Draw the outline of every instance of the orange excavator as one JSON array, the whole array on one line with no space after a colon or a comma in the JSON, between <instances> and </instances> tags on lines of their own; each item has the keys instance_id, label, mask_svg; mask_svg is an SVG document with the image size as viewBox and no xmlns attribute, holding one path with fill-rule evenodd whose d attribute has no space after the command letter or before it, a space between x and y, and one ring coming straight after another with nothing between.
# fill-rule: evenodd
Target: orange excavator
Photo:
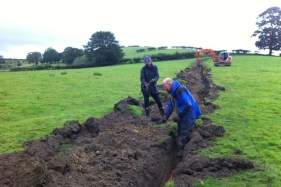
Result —
<instances>
[{"instance_id":1,"label":"orange excavator","mask_svg":"<svg viewBox=\"0 0 281 187\"><path fill-rule=\"evenodd\" d=\"M210 53L212 58L213 58L214 64L214 66L231 66L232 59L232 55L231 57L228 52L224 51L220 52L218 58L215 52L211 49L203 49L200 51L196 51L196 56L199 64L200 62L200 54L209 53Z\"/></svg>"}]
</instances>

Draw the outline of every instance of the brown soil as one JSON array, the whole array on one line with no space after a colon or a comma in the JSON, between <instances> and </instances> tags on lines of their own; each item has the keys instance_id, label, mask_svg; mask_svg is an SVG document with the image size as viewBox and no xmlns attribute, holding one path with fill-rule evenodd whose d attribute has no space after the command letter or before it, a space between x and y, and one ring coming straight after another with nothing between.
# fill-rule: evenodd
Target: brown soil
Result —
<instances>
[{"instance_id":1,"label":"brown soil","mask_svg":"<svg viewBox=\"0 0 281 187\"><path fill-rule=\"evenodd\" d=\"M113 112L100 119L90 117L84 123L74 122L67 123L63 128L55 129L51 135L44 137L39 140L26 143L26 149L20 152L9 154L0 155L0 186L90 186L110 186L159 187L164 185L168 178L173 177L177 187L194 186L195 179L203 179L207 176L218 177L226 176L241 170L254 168L253 163L247 160L232 158L211 158L195 155L200 149L208 146L209 142L220 136L224 136L224 127L213 125L210 119L202 118L203 125L194 127L191 138L184 150L184 156L182 160L175 159L176 146L174 133L168 128L159 128L160 115L154 103L151 104L152 112L152 122L147 122L144 116L136 117L131 111L129 105L142 106L142 102L130 97L115 104ZM209 70L200 65L196 65L179 73L177 79L188 81L187 86L191 91L202 107L204 115L218 108L210 102L218 96L218 91L224 89L213 84L209 75Z\"/></svg>"}]
</instances>

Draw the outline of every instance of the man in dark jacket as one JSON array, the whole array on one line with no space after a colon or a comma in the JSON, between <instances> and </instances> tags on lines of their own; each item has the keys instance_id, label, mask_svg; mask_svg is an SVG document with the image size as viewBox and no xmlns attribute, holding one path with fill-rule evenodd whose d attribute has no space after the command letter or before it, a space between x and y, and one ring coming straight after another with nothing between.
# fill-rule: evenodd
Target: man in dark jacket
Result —
<instances>
[{"instance_id":1,"label":"man in dark jacket","mask_svg":"<svg viewBox=\"0 0 281 187\"><path fill-rule=\"evenodd\" d=\"M159 109L161 116L165 115L164 114L164 109L162 104L158 93L158 89L157 82L159 78L159 75L157 66L152 64L152 61L150 57L149 56L145 56L144 59L145 66L141 69L140 79L141 83L141 89L144 99L144 103L145 111L147 118L147 119L149 122L151 118L150 117L149 100L149 96L153 96L152 97L155 101Z\"/></svg>"},{"instance_id":2,"label":"man in dark jacket","mask_svg":"<svg viewBox=\"0 0 281 187\"><path fill-rule=\"evenodd\" d=\"M179 151L177 155L178 157L182 157L183 155L183 150L189 139L192 129L197 118L202 114L198 104L190 92L185 86L181 85L178 81L174 81L170 78L165 78L163 81L163 87L169 94L169 98L166 110L163 118L163 122L164 122L170 117L175 107L177 112L179 119L177 127L177 132L179 136L179 141L178 143L179 147Z\"/></svg>"}]
</instances>

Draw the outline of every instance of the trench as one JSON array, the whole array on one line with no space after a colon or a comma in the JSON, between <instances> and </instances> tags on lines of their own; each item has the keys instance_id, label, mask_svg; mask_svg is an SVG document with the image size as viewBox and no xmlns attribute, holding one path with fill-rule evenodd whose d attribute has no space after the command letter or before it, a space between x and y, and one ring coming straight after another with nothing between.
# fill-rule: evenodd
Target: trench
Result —
<instances>
[{"instance_id":1,"label":"trench","mask_svg":"<svg viewBox=\"0 0 281 187\"><path fill-rule=\"evenodd\" d=\"M176 138L175 132L162 144L158 146L159 149L155 151L155 155L148 159L150 163L154 163L154 166L149 166L146 168L141 180L149 181L146 185L153 187L163 187L166 183L166 182L174 180L177 174L176 169L179 163L181 163L183 159L185 160L188 158L177 158L176 155L177 151ZM212 86L213 85L210 81L209 70L201 64L194 64L190 69L188 68L177 75L177 80L183 80L187 81L187 86L201 106L204 105L203 114L211 112L218 107L209 102L206 102L206 97L212 96L213 100L216 96L218 87ZM207 145L208 141L212 140L217 136L211 135L205 139L201 137L202 141L199 143L203 145L192 145L192 151L185 149L185 155L187 156L189 151L193 153L193 154L201 148ZM212 126L209 119L202 119L203 123L203 127L207 125L211 128L217 129L217 126ZM195 126L193 134L199 130L202 134L211 129L205 129L199 128ZM197 141L198 137L191 136L190 142ZM219 127L222 133L218 133L218 136L222 136L224 131L222 127ZM156 122L159 120L157 117L153 118L152 116L152 121ZM170 118L173 118L175 111ZM157 112L157 107L153 109ZM211 87L214 90L210 91Z\"/></svg>"},{"instance_id":2,"label":"trench","mask_svg":"<svg viewBox=\"0 0 281 187\"><path fill-rule=\"evenodd\" d=\"M202 180L208 176L217 177L224 177L243 170L253 169L254 167L253 163L248 160L237 158L209 158L206 156L197 156L198 151L210 145L210 142L224 135L224 128L221 126L213 125L211 119L201 117L202 123L201 125L195 125L189 140L184 149L184 154L182 159L177 158L175 155L176 150L171 150L170 152L168 166L158 169L162 170L166 169L165 176L166 177L159 187L163 187L167 181L173 181L177 187L195 186L194 182L199 179ZM185 72L182 72L177 75L177 79L188 80L186 85L201 106L203 115L211 113L219 107L210 102L214 100L218 97L218 91L222 91L226 90L222 87L214 85L210 76L210 70L201 64L194 64L190 69L186 69ZM173 138L172 145L167 147L177 146L175 144L175 138Z\"/></svg>"},{"instance_id":3,"label":"trench","mask_svg":"<svg viewBox=\"0 0 281 187\"><path fill-rule=\"evenodd\" d=\"M213 83L210 82L211 79L208 72L211 71L205 67L201 64L195 63L190 69L188 68L184 71L180 72L177 76L178 81L179 80L183 80L187 81L187 84L185 85L192 93L202 108L202 105L206 106L204 107L212 105L213 106L211 110L209 109L202 111L204 115L206 113L211 113L216 107L212 103L208 102L206 102L206 98L211 95L210 94L210 88L212 87L215 89L219 87L213 87ZM164 175L165 176L164 181L160 182L161 185L158 187L164 187L165 184L174 180L176 173L176 169L178 165L182 160L184 158L178 158L176 155L177 151L176 138L175 132L171 139L169 147L172 148L170 149L168 157L170 161L169 160L168 164L163 168L158 169L166 171ZM201 120L203 121L203 125L211 125L210 120ZM217 96L217 89L215 92L213 89L212 99L216 98ZM203 59L204 62L207 59ZM189 81L191 85L188 85ZM193 85L197 85L194 88ZM195 130L196 132L196 128L195 126ZM200 147L196 148L199 149Z\"/></svg>"},{"instance_id":4,"label":"trench","mask_svg":"<svg viewBox=\"0 0 281 187\"><path fill-rule=\"evenodd\" d=\"M176 157L176 143L174 134L167 135L167 130L157 127L159 119L159 114L152 118L154 122L147 122L144 116L139 117L132 115L129 105L141 106L141 102L136 99L129 97L114 105L114 111L100 119L89 117L83 124L76 121L66 123L63 128L54 129L53 133L38 140L27 142L25 151L10 154L0 155L0 186L42 186L46 187L57 186L98 186L117 187L126 186L141 187L145 186L154 187L163 187L168 180L174 180L177 187L194 186L194 180L208 176L218 177L227 176L236 171L253 168L253 163L247 160L232 158L223 158L213 159L203 156L196 156L197 151L208 146L210 141L225 134L222 126L213 125L210 119L201 118L203 124L194 128L189 141L185 147L182 161ZM209 101L217 98L218 90L225 90L213 84L209 75L210 70L200 64L196 64L177 75L177 79L187 81L187 86L201 106L204 106L202 110L203 114L207 114L218 108ZM152 109L152 115L158 111L153 104Z\"/></svg>"}]
</instances>

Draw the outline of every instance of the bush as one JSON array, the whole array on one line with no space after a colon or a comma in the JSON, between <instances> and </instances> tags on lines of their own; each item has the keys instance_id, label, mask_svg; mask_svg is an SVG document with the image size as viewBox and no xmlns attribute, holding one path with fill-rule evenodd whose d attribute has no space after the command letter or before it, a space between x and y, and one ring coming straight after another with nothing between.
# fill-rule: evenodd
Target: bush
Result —
<instances>
[{"instance_id":1,"label":"bush","mask_svg":"<svg viewBox=\"0 0 281 187\"><path fill-rule=\"evenodd\" d=\"M133 63L131 62L133 61L129 58L123 58L122 62L125 64Z\"/></svg>"},{"instance_id":2,"label":"bush","mask_svg":"<svg viewBox=\"0 0 281 187\"><path fill-rule=\"evenodd\" d=\"M133 62L136 63L140 63L142 59L143 58L138 57L137 58L133 58Z\"/></svg>"}]
</instances>

